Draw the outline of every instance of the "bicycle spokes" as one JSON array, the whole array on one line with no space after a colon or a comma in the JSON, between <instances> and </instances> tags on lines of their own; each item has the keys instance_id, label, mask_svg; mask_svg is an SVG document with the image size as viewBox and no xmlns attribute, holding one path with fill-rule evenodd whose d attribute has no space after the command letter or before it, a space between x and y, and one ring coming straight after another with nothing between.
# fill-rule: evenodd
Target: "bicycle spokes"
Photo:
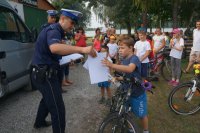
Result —
<instances>
[{"instance_id":1,"label":"bicycle spokes","mask_svg":"<svg viewBox=\"0 0 200 133\"><path fill-rule=\"evenodd\" d=\"M176 90L172 94L170 99L171 109L177 113L177 114L181 114L186 115L191 114L199 110L200 108L200 93L199 89L195 88L195 90L197 91L193 92L193 84L191 83L192 84L188 84L181 86L179 87L181 88L176 88Z\"/></svg>"}]
</instances>

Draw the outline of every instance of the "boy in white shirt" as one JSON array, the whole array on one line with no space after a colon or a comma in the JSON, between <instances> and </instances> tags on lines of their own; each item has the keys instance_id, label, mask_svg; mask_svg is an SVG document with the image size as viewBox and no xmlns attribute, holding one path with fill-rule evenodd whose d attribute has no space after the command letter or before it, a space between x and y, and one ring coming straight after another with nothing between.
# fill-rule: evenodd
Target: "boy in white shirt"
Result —
<instances>
[{"instance_id":1,"label":"boy in white shirt","mask_svg":"<svg viewBox=\"0 0 200 133\"><path fill-rule=\"evenodd\" d=\"M140 59L141 63L141 74L142 78L146 79L148 75L148 67L149 59L148 57L151 51L151 47L149 42L146 39L146 33L144 31L140 31L139 34L139 38L140 40L136 42L136 44L134 46L134 54Z\"/></svg>"},{"instance_id":2,"label":"boy in white shirt","mask_svg":"<svg viewBox=\"0 0 200 133\"><path fill-rule=\"evenodd\" d=\"M181 59L184 45L184 41L180 34L180 30L177 28L175 29L174 29L172 33L173 33L173 37L170 42L170 46L171 50L170 52L171 60L172 76L172 80L170 81L169 82L170 85L177 86L179 83L179 81L181 73Z\"/></svg>"},{"instance_id":3,"label":"boy in white shirt","mask_svg":"<svg viewBox=\"0 0 200 133\"><path fill-rule=\"evenodd\" d=\"M184 69L184 73L188 73L191 67L195 62L200 63L200 20L197 20L196 23L196 29L193 30L193 48L192 46L189 59L189 63L186 69L185 71Z\"/></svg>"},{"instance_id":4,"label":"boy in white shirt","mask_svg":"<svg viewBox=\"0 0 200 133\"><path fill-rule=\"evenodd\" d=\"M109 55L113 63L115 64L116 62L118 50L118 46L115 41L116 41L116 37L113 35L111 35L109 39L109 43L107 45L109 48Z\"/></svg>"}]
</instances>

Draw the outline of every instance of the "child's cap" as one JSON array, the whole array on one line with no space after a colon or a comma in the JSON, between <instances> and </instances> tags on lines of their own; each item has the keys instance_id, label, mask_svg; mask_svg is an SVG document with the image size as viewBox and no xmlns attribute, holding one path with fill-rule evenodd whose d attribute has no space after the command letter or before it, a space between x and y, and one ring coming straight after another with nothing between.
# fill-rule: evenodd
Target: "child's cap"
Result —
<instances>
[{"instance_id":1,"label":"child's cap","mask_svg":"<svg viewBox=\"0 0 200 133\"><path fill-rule=\"evenodd\" d=\"M180 29L176 28L174 29L173 29L172 33L175 34L180 33Z\"/></svg>"},{"instance_id":2,"label":"child's cap","mask_svg":"<svg viewBox=\"0 0 200 133\"><path fill-rule=\"evenodd\" d=\"M110 39L115 40L116 40L116 38L113 34L112 36L111 34Z\"/></svg>"}]
</instances>

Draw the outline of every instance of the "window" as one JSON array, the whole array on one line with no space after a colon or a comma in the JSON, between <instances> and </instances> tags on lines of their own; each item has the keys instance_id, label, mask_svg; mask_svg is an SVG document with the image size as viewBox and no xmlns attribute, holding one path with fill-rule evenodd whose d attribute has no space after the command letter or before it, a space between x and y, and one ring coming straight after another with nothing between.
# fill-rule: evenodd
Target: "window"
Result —
<instances>
[{"instance_id":1,"label":"window","mask_svg":"<svg viewBox=\"0 0 200 133\"><path fill-rule=\"evenodd\" d=\"M19 29L20 37L21 42L29 42L30 40L30 36L29 32L24 26L21 22L17 16L16 21L17 19L17 24Z\"/></svg>"},{"instance_id":2,"label":"window","mask_svg":"<svg viewBox=\"0 0 200 133\"><path fill-rule=\"evenodd\" d=\"M5 40L14 40L22 42L29 42L30 40L30 36L29 38L30 33L29 32L22 22L19 18L13 11L3 7L1 7L0 10L0 39Z\"/></svg>"}]
</instances>

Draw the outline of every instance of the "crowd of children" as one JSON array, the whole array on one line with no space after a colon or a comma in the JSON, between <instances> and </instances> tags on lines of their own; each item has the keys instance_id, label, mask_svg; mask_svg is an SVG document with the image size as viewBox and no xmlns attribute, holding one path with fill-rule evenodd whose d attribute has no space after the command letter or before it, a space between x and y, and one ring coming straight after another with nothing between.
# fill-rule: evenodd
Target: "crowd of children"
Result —
<instances>
[{"instance_id":1,"label":"crowd of children","mask_svg":"<svg viewBox=\"0 0 200 133\"><path fill-rule=\"evenodd\" d=\"M108 69L112 76L113 71L117 71L122 72L129 78L135 77L141 80L146 80L148 76L149 66L149 60L155 57L163 56L161 51L162 51L166 48L170 49L169 55L171 59L171 65L172 75L171 79L167 85L177 86L180 82L181 68L181 61L184 45L184 41L183 36L181 30L177 28L172 30L172 37L170 37L170 33L166 32L162 34L161 28L156 28L155 34L147 34L146 31L142 30L135 32L134 36L122 35L117 36L115 32L116 32L114 28L109 28L104 32L102 33L100 28L95 29L95 35L92 41L93 45L97 52L102 52L107 54L106 58L101 63L109 68ZM147 96L145 90L141 87L133 86L133 93L131 94L130 103L132 112L141 119L143 127L143 133L149 133L148 129ZM105 104L110 106L111 102L112 93L111 88L111 81L107 81L98 83L98 87L100 87L101 98L98 100L99 104ZM120 78L116 78L119 80L124 80ZM158 64L161 60L157 60ZM157 73L159 75L159 69ZM104 94L107 93L107 96ZM123 86L126 87L126 85Z\"/></svg>"},{"instance_id":2,"label":"crowd of children","mask_svg":"<svg viewBox=\"0 0 200 133\"><path fill-rule=\"evenodd\" d=\"M94 46L96 50L102 52L101 47L104 52L105 50L105 45L107 49L108 47L107 53L108 51L108 56L112 61L108 59L103 60L102 63L106 66L113 71L118 71L123 72L126 76L131 77L136 77L142 80L146 80L148 76L149 66L149 58L153 58L156 56L163 56L162 52L166 48L171 49L169 55L171 59L171 65L172 75L171 79L168 84L173 86L177 86L180 82L181 68L181 59L183 51L184 45L184 39L181 37L183 36L180 29L177 28L172 30L172 37L170 37L170 33L166 32L162 34L161 28L156 28L155 35L147 35L146 31L140 30L142 31L137 31L133 37L126 35L121 35L117 37L115 33L111 33L111 29L107 29L106 34L101 34L99 27L96 31L95 39L98 38L99 41L97 49L96 47L96 43L94 40ZM140 87L134 86L133 88L134 90L132 95L130 101L132 112L142 120L143 129L143 133L149 133L148 128L147 105L147 96L145 90ZM105 100L105 89L107 93L107 100L106 104L108 105L109 101L111 97L110 82L106 81L97 85L101 88L101 98L98 102L102 104ZM116 79L121 80L120 77ZM157 60L158 63L161 60ZM159 75L159 69L158 72ZM99 48L100 45L100 49Z\"/></svg>"}]
</instances>

